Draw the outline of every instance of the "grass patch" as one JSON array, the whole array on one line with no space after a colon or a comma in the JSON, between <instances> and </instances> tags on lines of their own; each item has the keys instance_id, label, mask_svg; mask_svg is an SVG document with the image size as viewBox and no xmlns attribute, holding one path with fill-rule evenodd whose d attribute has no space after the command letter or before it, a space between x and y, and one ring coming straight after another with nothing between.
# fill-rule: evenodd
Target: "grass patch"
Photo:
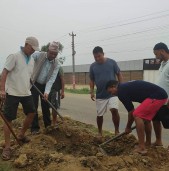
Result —
<instances>
[{"instance_id":1,"label":"grass patch","mask_svg":"<svg viewBox=\"0 0 169 171\"><path fill-rule=\"evenodd\" d=\"M65 92L73 93L78 94L89 94L90 92L89 88L73 89L71 89L65 88Z\"/></svg>"},{"instance_id":2,"label":"grass patch","mask_svg":"<svg viewBox=\"0 0 169 171\"><path fill-rule=\"evenodd\" d=\"M88 88L74 89L65 88L65 92L77 94L90 94L90 89ZM96 93L96 90L95 91Z\"/></svg>"}]
</instances>

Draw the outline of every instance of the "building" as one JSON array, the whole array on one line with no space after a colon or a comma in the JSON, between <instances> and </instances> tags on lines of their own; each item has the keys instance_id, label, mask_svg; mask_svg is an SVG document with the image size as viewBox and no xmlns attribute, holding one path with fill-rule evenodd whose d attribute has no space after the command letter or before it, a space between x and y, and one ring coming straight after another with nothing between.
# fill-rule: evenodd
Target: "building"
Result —
<instances>
[{"instance_id":1,"label":"building","mask_svg":"<svg viewBox=\"0 0 169 171\"><path fill-rule=\"evenodd\" d=\"M149 58L151 59L144 59L127 61L123 61L117 62L122 72L124 80L124 82L132 80L144 80L152 82L155 82L157 77L159 66L160 68L160 61L154 58ZM75 68L75 76L76 84L80 85L84 85L89 84L89 72L90 64L87 64L83 65L76 65ZM65 83L68 84L72 84L72 66L63 66L63 68L65 75Z\"/></svg>"}]
</instances>

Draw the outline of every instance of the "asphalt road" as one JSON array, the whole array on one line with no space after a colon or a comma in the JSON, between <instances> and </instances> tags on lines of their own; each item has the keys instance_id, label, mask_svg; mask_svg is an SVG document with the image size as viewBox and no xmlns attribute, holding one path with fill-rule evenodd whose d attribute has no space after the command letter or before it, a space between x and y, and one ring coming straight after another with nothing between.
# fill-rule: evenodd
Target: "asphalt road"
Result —
<instances>
[{"instance_id":1,"label":"asphalt road","mask_svg":"<svg viewBox=\"0 0 169 171\"><path fill-rule=\"evenodd\" d=\"M95 102L90 99L90 95L84 95L67 93L66 92L65 97L61 102L61 106L60 113L64 116L69 116L73 119L86 123L95 125L96 127L96 109ZM120 117L120 132L124 131L125 125L126 127L127 117L127 112L123 105L120 103L119 109ZM114 126L112 122L111 115L110 111L106 111L108 112L104 115L103 129L108 130L112 132L114 132ZM169 130L165 129L163 131L163 142L165 146L169 144ZM137 132L133 131L134 134L137 134L135 133ZM136 107L139 104L135 104ZM154 139L154 134L153 136L153 141Z\"/></svg>"}]
</instances>

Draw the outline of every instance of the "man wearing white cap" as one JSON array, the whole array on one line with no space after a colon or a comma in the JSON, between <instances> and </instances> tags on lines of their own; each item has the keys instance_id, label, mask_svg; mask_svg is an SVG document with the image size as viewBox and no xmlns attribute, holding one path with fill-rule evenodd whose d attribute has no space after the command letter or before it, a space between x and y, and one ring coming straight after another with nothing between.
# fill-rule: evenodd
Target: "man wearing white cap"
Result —
<instances>
[{"instance_id":1,"label":"man wearing white cap","mask_svg":"<svg viewBox=\"0 0 169 171\"><path fill-rule=\"evenodd\" d=\"M43 119L45 127L47 127L51 125L50 112L48 103L45 100L48 99L48 96L50 92L52 86L55 80L59 70L60 66L57 61L56 58L58 54L59 50L59 42L53 42L49 44L49 47L47 52L37 52L32 55L35 61L34 69L33 73L32 78L31 78L36 87L43 93L44 93L44 99L41 96L41 105L43 117ZM36 89L35 90L33 86L32 89L31 89L34 101L36 112L34 119L32 123L31 130L32 134L38 134L39 132L40 127L38 121L38 112L37 112L39 100L39 94Z\"/></svg>"},{"instance_id":2,"label":"man wearing white cap","mask_svg":"<svg viewBox=\"0 0 169 171\"><path fill-rule=\"evenodd\" d=\"M21 103L23 107L24 112L26 115L26 117L23 123L22 129L20 131L18 135L18 139L23 143L26 143L30 141L25 135L26 130L28 129L32 122L34 117L35 111L33 100L30 89L31 85L30 84L30 79L33 72L34 60L30 57L35 51L39 50L39 45L38 40L34 37L28 37L25 42L25 46L21 47L20 51L14 54L9 55L6 60L5 64L1 77L1 85L0 98L5 102L4 107L4 116L9 124L10 125L12 126L12 120L16 119L17 111L19 103ZM8 125L4 124L4 128L5 146L2 153L2 158L5 160L9 160L11 156L10 141L10 131L7 126Z\"/></svg>"}]
</instances>

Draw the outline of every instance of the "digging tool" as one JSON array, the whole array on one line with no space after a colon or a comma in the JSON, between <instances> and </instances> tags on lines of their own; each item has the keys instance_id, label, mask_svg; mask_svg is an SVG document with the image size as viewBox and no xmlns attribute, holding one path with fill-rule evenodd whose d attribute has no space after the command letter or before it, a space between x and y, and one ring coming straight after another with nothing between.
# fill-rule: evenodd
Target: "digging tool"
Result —
<instances>
[{"instance_id":1,"label":"digging tool","mask_svg":"<svg viewBox=\"0 0 169 171\"><path fill-rule=\"evenodd\" d=\"M61 116L57 110L49 100L46 100L46 101L50 106L57 114L61 119L63 123L63 117ZM44 98L44 96L40 90L36 87L32 81L31 79L30 81L33 87L37 90L40 95Z\"/></svg>"},{"instance_id":2,"label":"digging tool","mask_svg":"<svg viewBox=\"0 0 169 171\"><path fill-rule=\"evenodd\" d=\"M17 143L21 146L22 145L20 141L19 140L11 127L6 119L3 114L3 109L4 103L1 99L0 101L0 115L3 120L12 134L16 140Z\"/></svg>"},{"instance_id":3,"label":"digging tool","mask_svg":"<svg viewBox=\"0 0 169 171\"><path fill-rule=\"evenodd\" d=\"M126 135L126 132L123 132L119 134L110 139L103 143L99 145L99 148L102 153L106 155L107 155L107 154L103 148L101 147L121 137L124 135ZM134 126L130 129L133 130L137 127L135 126Z\"/></svg>"}]
</instances>

